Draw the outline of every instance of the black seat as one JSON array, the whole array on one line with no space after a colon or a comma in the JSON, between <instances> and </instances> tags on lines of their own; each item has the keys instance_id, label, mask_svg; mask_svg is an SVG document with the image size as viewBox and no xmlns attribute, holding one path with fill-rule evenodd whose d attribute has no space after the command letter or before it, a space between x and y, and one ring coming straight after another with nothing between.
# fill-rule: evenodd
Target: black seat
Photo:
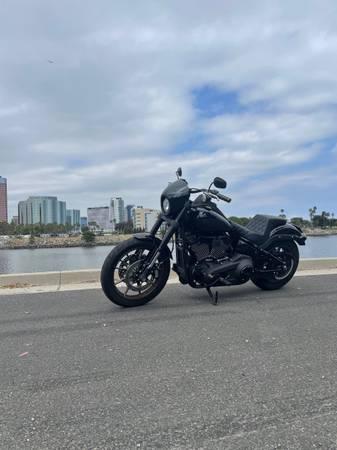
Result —
<instances>
[{"instance_id":1,"label":"black seat","mask_svg":"<svg viewBox=\"0 0 337 450\"><path fill-rule=\"evenodd\" d=\"M245 227L234 222L232 222L233 228L237 231L238 235L243 237L253 242L258 245L264 243L269 237L271 231L275 228L279 226L285 225L287 221L284 218L266 215L255 215Z\"/></svg>"}]
</instances>

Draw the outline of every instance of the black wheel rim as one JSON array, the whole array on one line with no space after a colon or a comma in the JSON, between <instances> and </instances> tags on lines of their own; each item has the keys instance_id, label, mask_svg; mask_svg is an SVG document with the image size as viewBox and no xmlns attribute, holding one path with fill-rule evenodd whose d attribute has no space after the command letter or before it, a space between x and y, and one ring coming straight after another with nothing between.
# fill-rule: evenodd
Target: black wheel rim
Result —
<instances>
[{"instance_id":1,"label":"black wheel rim","mask_svg":"<svg viewBox=\"0 0 337 450\"><path fill-rule=\"evenodd\" d=\"M155 289L158 280L160 263L157 260L151 272L147 276L145 280L140 280L138 275L143 267L149 259L151 253L151 249L141 248L135 248L133 249L129 249L118 257L119 258L113 270L112 276L112 280L115 288L119 294L126 298L135 300L140 297L147 295Z\"/></svg>"},{"instance_id":2,"label":"black wheel rim","mask_svg":"<svg viewBox=\"0 0 337 450\"><path fill-rule=\"evenodd\" d=\"M293 255L285 248L281 247L281 246L274 247L274 248L272 252L274 256L275 256L282 261L282 267L279 267L274 273L274 279L280 281L285 279L290 275L293 270L295 263Z\"/></svg>"}]
</instances>

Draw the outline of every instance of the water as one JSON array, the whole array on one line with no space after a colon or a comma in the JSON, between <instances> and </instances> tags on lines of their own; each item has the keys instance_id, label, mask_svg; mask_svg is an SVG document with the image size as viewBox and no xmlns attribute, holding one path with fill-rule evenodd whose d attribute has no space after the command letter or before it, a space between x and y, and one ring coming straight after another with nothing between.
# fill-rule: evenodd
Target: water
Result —
<instances>
[{"instance_id":1,"label":"water","mask_svg":"<svg viewBox=\"0 0 337 450\"><path fill-rule=\"evenodd\" d=\"M337 257L337 235L333 235L329 236L322 236L308 237L305 246L300 246L300 254L302 258L312 258Z\"/></svg>"},{"instance_id":2,"label":"water","mask_svg":"<svg viewBox=\"0 0 337 450\"><path fill-rule=\"evenodd\" d=\"M32 249L16 249L14 250L0 249L0 273L23 273L83 269L95 269L101 267L105 258L114 246L99 246L95 247L82 247L60 248Z\"/></svg>"},{"instance_id":3,"label":"water","mask_svg":"<svg viewBox=\"0 0 337 450\"><path fill-rule=\"evenodd\" d=\"M101 267L106 256L113 246L99 246L87 248L82 247L66 248L40 249L8 250L0 249L0 273L14 273L37 272L66 270L89 269L93 269ZM321 236L317 237L308 237L306 246L300 246L300 253L302 258L337 257L337 236Z\"/></svg>"}]
</instances>

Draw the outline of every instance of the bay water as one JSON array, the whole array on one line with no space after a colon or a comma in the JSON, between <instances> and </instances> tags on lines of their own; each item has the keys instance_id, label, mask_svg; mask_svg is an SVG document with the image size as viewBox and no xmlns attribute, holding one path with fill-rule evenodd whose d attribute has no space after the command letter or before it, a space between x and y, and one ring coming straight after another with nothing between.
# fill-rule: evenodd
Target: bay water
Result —
<instances>
[{"instance_id":1,"label":"bay water","mask_svg":"<svg viewBox=\"0 0 337 450\"><path fill-rule=\"evenodd\" d=\"M98 246L96 247L49 248L47 249L18 249L12 250L4 249L0 249L0 273L23 273L53 271L68 270L91 269L100 269L105 258L112 248L111 246ZM337 235L331 236L322 236L308 237L305 246L299 246L301 258L320 258L337 257Z\"/></svg>"}]
</instances>

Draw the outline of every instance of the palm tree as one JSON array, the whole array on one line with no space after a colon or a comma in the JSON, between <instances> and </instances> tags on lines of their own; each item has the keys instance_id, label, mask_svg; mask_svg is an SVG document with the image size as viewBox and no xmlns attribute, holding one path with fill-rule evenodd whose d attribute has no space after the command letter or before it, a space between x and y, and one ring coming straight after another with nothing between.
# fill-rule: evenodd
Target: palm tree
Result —
<instances>
[{"instance_id":1,"label":"palm tree","mask_svg":"<svg viewBox=\"0 0 337 450\"><path fill-rule=\"evenodd\" d=\"M327 211L322 211L321 216L321 226L324 228L328 223L329 225L329 221L330 213L326 212Z\"/></svg>"},{"instance_id":2,"label":"palm tree","mask_svg":"<svg viewBox=\"0 0 337 450\"><path fill-rule=\"evenodd\" d=\"M313 208L309 208L309 214L310 220L312 224L312 228L314 224L313 223L314 217L317 211L317 207L315 205Z\"/></svg>"}]
</instances>

